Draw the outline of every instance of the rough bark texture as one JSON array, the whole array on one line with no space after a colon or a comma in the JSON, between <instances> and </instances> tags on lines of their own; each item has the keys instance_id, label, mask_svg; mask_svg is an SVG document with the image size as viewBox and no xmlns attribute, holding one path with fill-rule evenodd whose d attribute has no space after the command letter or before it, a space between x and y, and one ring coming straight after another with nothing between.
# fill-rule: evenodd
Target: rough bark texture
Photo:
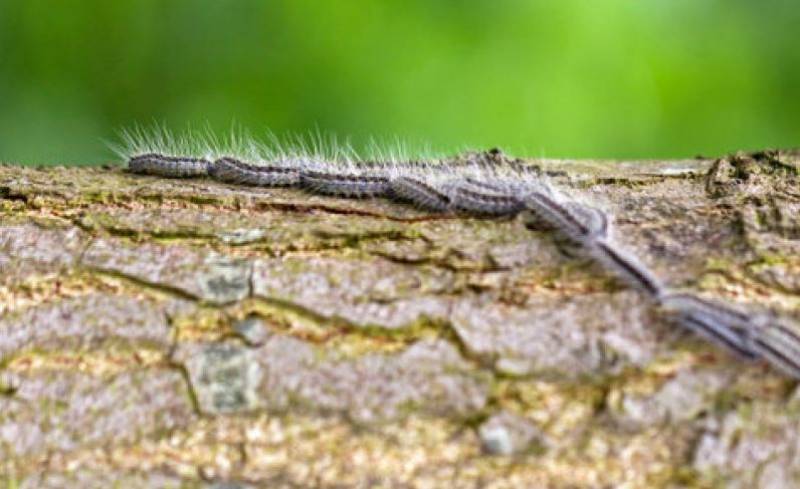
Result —
<instances>
[{"instance_id":1,"label":"rough bark texture","mask_svg":"<svg viewBox=\"0 0 800 489\"><path fill-rule=\"evenodd\" d=\"M800 483L800 395L793 382L760 363L746 363L674 327L641 298L586 261L576 259L546 230L526 230L522 218L504 221L428 215L387 201L322 198L296 191L237 187L204 180L172 180L132 175L119 168L0 168L0 487L188 487L797 487ZM578 192L601 203L616 215L615 235L672 286L732 301L752 301L795 313L800 309L800 153L763 152L711 160L648 162L535 161Z\"/></svg>"}]
</instances>

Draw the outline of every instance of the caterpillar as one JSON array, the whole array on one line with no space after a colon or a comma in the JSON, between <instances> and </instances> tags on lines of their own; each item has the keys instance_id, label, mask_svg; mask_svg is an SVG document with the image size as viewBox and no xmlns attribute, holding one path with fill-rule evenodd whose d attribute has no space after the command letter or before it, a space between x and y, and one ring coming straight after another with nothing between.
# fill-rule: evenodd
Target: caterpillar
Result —
<instances>
[{"instance_id":1,"label":"caterpillar","mask_svg":"<svg viewBox=\"0 0 800 489\"><path fill-rule=\"evenodd\" d=\"M451 207L451 198L445 193L426 183L422 180L416 178L401 176L390 180L391 195L397 200L416 205L419 209L442 213L447 212Z\"/></svg>"},{"instance_id":2,"label":"caterpillar","mask_svg":"<svg viewBox=\"0 0 800 489\"><path fill-rule=\"evenodd\" d=\"M294 187L311 193L346 198L384 198L411 205L428 212L503 218L526 214L574 245L597 264L643 295L678 325L746 360L763 360L792 377L800 378L800 327L772 313L743 311L737 307L708 300L698 296L670 291L646 265L612 239L611 215L601 209L581 202L551 184L540 170L515 161L510 162L497 150L488 151L486 158L466 159L452 163L436 158L412 160L397 154L387 156L380 149L376 158L360 159L348 145L316 138L308 142L297 139L284 143L273 136L270 147L246 137L232 137L220 144L213 137L191 134L176 138L160 127L150 131L141 129L123 132L123 143L115 148L133 173L175 178L207 176L225 183L267 187Z\"/></svg>"},{"instance_id":3,"label":"caterpillar","mask_svg":"<svg viewBox=\"0 0 800 489\"><path fill-rule=\"evenodd\" d=\"M746 312L735 307L688 294L674 293L661 298L662 307L674 314L679 322L707 338L721 343L742 357L752 359L761 357L766 359L774 366L792 376L800 378L797 360L800 355L800 337L793 326L789 324L787 318L781 318L774 314L761 311L757 312Z\"/></svg>"},{"instance_id":4,"label":"caterpillar","mask_svg":"<svg viewBox=\"0 0 800 489\"><path fill-rule=\"evenodd\" d=\"M644 266L636 257L619 248L612 242L605 239L595 239L585 246L590 255L599 263L625 282L646 294L650 299L658 301L664 293L664 287L651 271Z\"/></svg>"},{"instance_id":5,"label":"caterpillar","mask_svg":"<svg viewBox=\"0 0 800 489\"><path fill-rule=\"evenodd\" d=\"M308 170L301 172L301 181L303 188L318 194L350 198L388 197L391 186L388 177L351 174L328 173Z\"/></svg>"},{"instance_id":6,"label":"caterpillar","mask_svg":"<svg viewBox=\"0 0 800 489\"><path fill-rule=\"evenodd\" d=\"M131 171L135 173L158 175L167 177L180 178L187 178L207 175L211 164L208 160L202 158L182 157L176 157L166 156L154 153L147 153L130 158L128 164Z\"/></svg>"},{"instance_id":7,"label":"caterpillar","mask_svg":"<svg viewBox=\"0 0 800 489\"><path fill-rule=\"evenodd\" d=\"M249 164L232 157L224 157L216 160L208 169L208 174L212 177L223 182L257 186L277 187L282 186L297 186L300 182L300 173L294 168L269 165L270 166Z\"/></svg>"},{"instance_id":8,"label":"caterpillar","mask_svg":"<svg viewBox=\"0 0 800 489\"><path fill-rule=\"evenodd\" d=\"M752 345L748 335L748 326L750 319L747 315L729 307L688 294L676 293L664 296L661 302L664 309L673 314L675 321L710 341L716 342L734 352L739 356L746 359L754 359L758 356Z\"/></svg>"}]
</instances>

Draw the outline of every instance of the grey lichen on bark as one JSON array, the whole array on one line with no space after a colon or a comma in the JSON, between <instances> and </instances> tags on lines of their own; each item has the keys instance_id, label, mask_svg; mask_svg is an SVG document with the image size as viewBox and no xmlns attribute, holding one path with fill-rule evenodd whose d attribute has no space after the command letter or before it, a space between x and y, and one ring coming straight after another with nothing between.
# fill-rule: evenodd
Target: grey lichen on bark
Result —
<instances>
[{"instance_id":1,"label":"grey lichen on bark","mask_svg":"<svg viewBox=\"0 0 800 489\"><path fill-rule=\"evenodd\" d=\"M379 480L386 486L607 487L795 487L800 464L793 455L800 407L794 382L762 363L742 361L678 328L638 295L589 262L576 257L546 229L528 229L522 218L500 220L432 215L383 200L356 201L313 196L300 191L243 187L204 179L174 180L129 174L120 168L27 168L9 165L0 168L0 481L25 487L98 486L120 479L126 487L207 486L216 482L281 486L364 486ZM693 291L728 302L755 303L797 316L800 306L800 153L767 151L720 158L646 162L536 161L561 184L612 213L615 236L674 289Z\"/></svg>"}]
</instances>

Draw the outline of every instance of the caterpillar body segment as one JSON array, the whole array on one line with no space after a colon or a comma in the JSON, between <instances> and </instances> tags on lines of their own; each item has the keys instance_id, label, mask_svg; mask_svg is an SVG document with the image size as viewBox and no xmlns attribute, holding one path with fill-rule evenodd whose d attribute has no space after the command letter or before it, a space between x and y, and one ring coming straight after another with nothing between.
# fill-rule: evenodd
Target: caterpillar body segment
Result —
<instances>
[{"instance_id":1,"label":"caterpillar body segment","mask_svg":"<svg viewBox=\"0 0 800 489\"><path fill-rule=\"evenodd\" d=\"M524 205L520 200L515 197L476 189L467 184L456 184L451 186L448 193L451 195L452 207L462 212L484 216L492 216L496 217L505 216L513 216L524 210Z\"/></svg>"},{"instance_id":2,"label":"caterpillar body segment","mask_svg":"<svg viewBox=\"0 0 800 489\"><path fill-rule=\"evenodd\" d=\"M570 238L578 243L583 243L592 236L591 228L585 224L579 215L569 208L560 203L552 197L542 192L533 192L524 196L523 201L526 209L530 211L538 218L542 220L563 235Z\"/></svg>"},{"instance_id":3,"label":"caterpillar body segment","mask_svg":"<svg viewBox=\"0 0 800 489\"><path fill-rule=\"evenodd\" d=\"M699 325L702 329L701 334L722 344L741 356L752 359L761 358L785 373L796 378L800 378L800 331L786 320L770 313L748 313L731 306L685 294L671 294L662 298L662 306L674 315L679 323L696 331L695 327Z\"/></svg>"},{"instance_id":4,"label":"caterpillar body segment","mask_svg":"<svg viewBox=\"0 0 800 489\"><path fill-rule=\"evenodd\" d=\"M352 198L389 197L391 187L389 178L378 176L369 176L325 173L314 171L303 171L300 175L300 180L303 187L312 192L324 195Z\"/></svg>"},{"instance_id":5,"label":"caterpillar body segment","mask_svg":"<svg viewBox=\"0 0 800 489\"><path fill-rule=\"evenodd\" d=\"M761 314L754 317L755 332L750 333L750 340L755 351L773 365L787 374L796 378L800 378L800 337L797 328L784 319L779 318L772 314Z\"/></svg>"},{"instance_id":6,"label":"caterpillar body segment","mask_svg":"<svg viewBox=\"0 0 800 489\"><path fill-rule=\"evenodd\" d=\"M584 249L598 262L626 283L643 293L652 300L659 301L665 292L665 287L657 277L633 255L627 253L605 240L596 240L584 245Z\"/></svg>"},{"instance_id":7,"label":"caterpillar body segment","mask_svg":"<svg viewBox=\"0 0 800 489\"><path fill-rule=\"evenodd\" d=\"M153 175L174 178L189 178L194 177L207 176L209 170L210 162L203 158L181 157L174 157L151 153L130 157L128 164L128 168L132 173Z\"/></svg>"},{"instance_id":8,"label":"caterpillar body segment","mask_svg":"<svg viewBox=\"0 0 800 489\"><path fill-rule=\"evenodd\" d=\"M678 324L703 337L724 347L742 358L755 359L760 357L754 348L748 332L749 317L735 310L692 295L684 294L672 294L662 297L661 306L670 313Z\"/></svg>"},{"instance_id":9,"label":"caterpillar body segment","mask_svg":"<svg viewBox=\"0 0 800 489\"><path fill-rule=\"evenodd\" d=\"M269 165L269 166L249 164L234 158L224 157L215 161L209 168L209 175L217 180L229 183L268 187L285 187L298 186L301 180L299 172L293 168Z\"/></svg>"},{"instance_id":10,"label":"caterpillar body segment","mask_svg":"<svg viewBox=\"0 0 800 489\"><path fill-rule=\"evenodd\" d=\"M396 200L410 203L423 210L431 211L439 213L445 213L452 210L452 202L451 197L421 180L411 177L405 176L402 176L391 179L390 184L391 197Z\"/></svg>"},{"instance_id":11,"label":"caterpillar body segment","mask_svg":"<svg viewBox=\"0 0 800 489\"><path fill-rule=\"evenodd\" d=\"M711 316L706 315L701 312L694 311L682 314L677 319L678 324L698 335L722 346L729 351L744 359L753 360L759 358L758 353L752 348L745 332L730 328L726 325L718 322Z\"/></svg>"},{"instance_id":12,"label":"caterpillar body segment","mask_svg":"<svg viewBox=\"0 0 800 489\"><path fill-rule=\"evenodd\" d=\"M571 210L576 217L581 220L588 230L588 236L591 240L604 239L609 237L610 233L610 219L607 213L598 208L574 202L565 203L566 207Z\"/></svg>"},{"instance_id":13,"label":"caterpillar body segment","mask_svg":"<svg viewBox=\"0 0 800 489\"><path fill-rule=\"evenodd\" d=\"M702 298L695 295L683 293L670 293L664 295L661 301L661 305L665 310L679 314L687 312L697 312L710 317L714 317L719 322L723 322L741 330L746 329L752 320L750 315L730 305L724 305L718 302Z\"/></svg>"}]
</instances>

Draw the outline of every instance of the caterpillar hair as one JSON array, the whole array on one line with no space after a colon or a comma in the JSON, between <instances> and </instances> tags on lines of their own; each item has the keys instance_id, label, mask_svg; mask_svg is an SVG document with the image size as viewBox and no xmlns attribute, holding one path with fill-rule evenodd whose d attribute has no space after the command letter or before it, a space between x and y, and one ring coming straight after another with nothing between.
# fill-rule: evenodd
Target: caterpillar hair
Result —
<instances>
[{"instance_id":1,"label":"caterpillar hair","mask_svg":"<svg viewBox=\"0 0 800 489\"><path fill-rule=\"evenodd\" d=\"M297 187L311 193L346 198L385 198L413 205L428 212L453 213L502 218L523 214L534 218L581 250L593 260L668 313L677 323L700 336L733 352L743 359L762 359L789 375L800 379L800 335L796 326L773 314L744 312L735 307L703 299L694 295L671 292L639 259L616 244L612 235L611 216L600 208L582 202L550 184L541 170L526 165L519 160L510 161L499 151L472 153L455 160L432 158L411 160L402 144L386 149L373 145L371 158L359 158L349 144L318 135L309 139L269 137L269 144L258 143L245 135L233 134L221 142L208 132L191 132L175 138L160 126L152 130L138 128L122 134L123 144L114 149L127 160L129 172L174 178L209 177L227 183L266 187Z\"/></svg>"}]
</instances>

